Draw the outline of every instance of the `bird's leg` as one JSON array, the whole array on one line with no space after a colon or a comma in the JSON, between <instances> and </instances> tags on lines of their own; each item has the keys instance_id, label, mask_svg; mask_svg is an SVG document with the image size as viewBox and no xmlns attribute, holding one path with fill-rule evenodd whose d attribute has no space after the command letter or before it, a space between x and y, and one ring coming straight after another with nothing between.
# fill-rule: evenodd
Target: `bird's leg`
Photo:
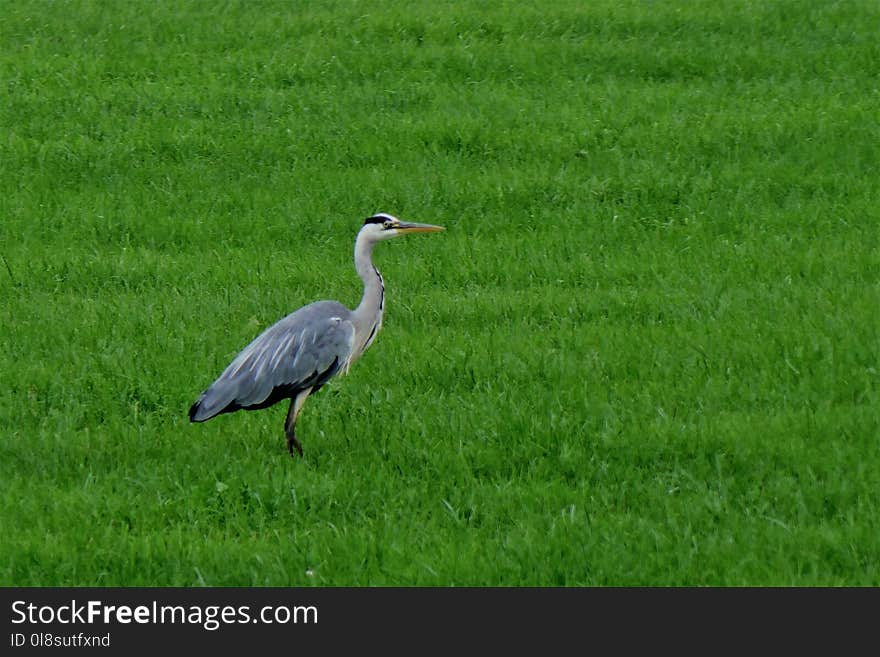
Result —
<instances>
[{"instance_id":1,"label":"bird's leg","mask_svg":"<svg viewBox=\"0 0 880 657\"><path fill-rule=\"evenodd\" d=\"M292 430L286 433L287 441L287 447L289 452L292 458L294 455L294 450L295 448L300 457L303 457L303 451L301 445L295 436L295 432L296 431Z\"/></svg>"},{"instance_id":2,"label":"bird's leg","mask_svg":"<svg viewBox=\"0 0 880 657\"><path fill-rule=\"evenodd\" d=\"M301 392L292 399L285 423L285 432L287 440L287 448L292 458L294 455L294 448L300 457L304 457L302 447L295 434L295 426L297 418L302 407L312 388L310 388Z\"/></svg>"}]
</instances>

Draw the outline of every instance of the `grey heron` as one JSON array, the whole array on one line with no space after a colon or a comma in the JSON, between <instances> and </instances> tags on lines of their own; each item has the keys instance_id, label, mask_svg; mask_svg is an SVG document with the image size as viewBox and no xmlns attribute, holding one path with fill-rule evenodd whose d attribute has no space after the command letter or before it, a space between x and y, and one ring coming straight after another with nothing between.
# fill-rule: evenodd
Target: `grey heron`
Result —
<instances>
[{"instance_id":1,"label":"grey heron","mask_svg":"<svg viewBox=\"0 0 880 657\"><path fill-rule=\"evenodd\" d=\"M354 253L355 269L365 285L360 304L353 311L336 301L324 300L309 304L284 317L264 331L237 355L223 372L199 397L189 410L190 422L203 422L223 413L267 408L284 399L291 399L285 423L287 447L292 457L295 449L302 457L302 447L295 434L295 424L305 401L337 374L346 372L373 342L382 324L384 305L384 285L382 277L372 262L373 247L379 242L410 233L442 231L444 227L427 224L404 222L389 214L379 213L366 219L356 238Z\"/></svg>"}]
</instances>

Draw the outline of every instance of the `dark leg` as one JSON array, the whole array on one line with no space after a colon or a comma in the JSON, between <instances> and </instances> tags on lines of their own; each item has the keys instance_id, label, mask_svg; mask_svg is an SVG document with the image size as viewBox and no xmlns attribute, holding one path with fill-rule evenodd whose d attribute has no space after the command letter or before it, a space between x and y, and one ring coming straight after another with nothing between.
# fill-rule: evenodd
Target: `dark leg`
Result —
<instances>
[{"instance_id":1,"label":"dark leg","mask_svg":"<svg viewBox=\"0 0 880 657\"><path fill-rule=\"evenodd\" d=\"M299 455L303 458L303 452L302 447L295 434L295 423L302 406L311 390L311 387L292 398L285 424L285 432L287 440L287 447L291 457L294 457L294 448Z\"/></svg>"},{"instance_id":2,"label":"dark leg","mask_svg":"<svg viewBox=\"0 0 880 657\"><path fill-rule=\"evenodd\" d=\"M303 457L303 451L301 445L295 436L295 432L291 431L290 433L287 433L287 447L289 452L292 458L294 455L294 449L296 450L300 457Z\"/></svg>"}]
</instances>

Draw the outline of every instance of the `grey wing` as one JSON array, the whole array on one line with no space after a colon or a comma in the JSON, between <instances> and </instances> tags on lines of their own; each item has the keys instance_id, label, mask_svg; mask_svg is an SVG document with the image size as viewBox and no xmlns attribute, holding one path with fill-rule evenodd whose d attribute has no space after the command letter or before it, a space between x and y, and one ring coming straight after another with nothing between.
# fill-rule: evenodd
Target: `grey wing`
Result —
<instances>
[{"instance_id":1,"label":"grey wing","mask_svg":"<svg viewBox=\"0 0 880 657\"><path fill-rule=\"evenodd\" d=\"M354 340L354 326L350 319L351 312L340 303L325 301L311 304L296 311L271 326L242 350L218 378L199 398L189 411L190 420L194 422L204 421L221 413L244 409L252 410L269 406L282 399L291 397L301 390L320 387L346 364L353 350Z\"/></svg>"}]
</instances>

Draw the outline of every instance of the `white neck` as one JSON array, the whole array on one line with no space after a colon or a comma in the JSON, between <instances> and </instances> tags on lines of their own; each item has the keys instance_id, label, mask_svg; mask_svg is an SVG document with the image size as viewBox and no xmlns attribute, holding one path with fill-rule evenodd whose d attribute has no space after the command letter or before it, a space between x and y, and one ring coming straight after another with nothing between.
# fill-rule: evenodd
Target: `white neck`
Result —
<instances>
[{"instance_id":1,"label":"white neck","mask_svg":"<svg viewBox=\"0 0 880 657\"><path fill-rule=\"evenodd\" d=\"M381 327L384 307L384 285L381 275L372 263L372 252L375 242L362 232L358 235L355 245L354 257L356 270L364 285L364 291L360 303L353 312L353 320L355 327L355 357L360 356L370 345Z\"/></svg>"}]
</instances>

